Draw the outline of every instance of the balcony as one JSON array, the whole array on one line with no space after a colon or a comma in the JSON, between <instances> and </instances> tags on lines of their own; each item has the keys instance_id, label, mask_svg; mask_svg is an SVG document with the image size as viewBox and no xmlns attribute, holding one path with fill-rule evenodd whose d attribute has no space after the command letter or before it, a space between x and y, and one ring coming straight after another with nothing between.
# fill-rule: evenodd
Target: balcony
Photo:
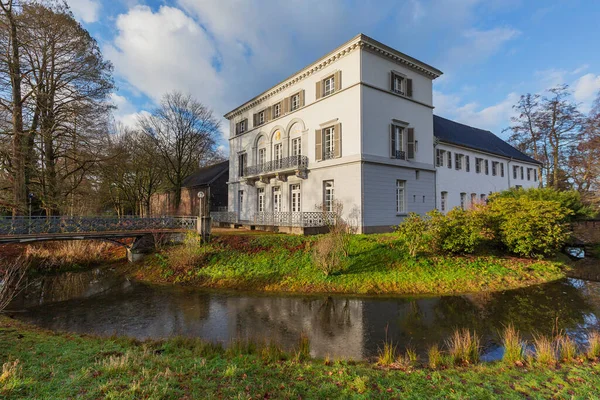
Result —
<instances>
[{"instance_id":1,"label":"balcony","mask_svg":"<svg viewBox=\"0 0 600 400\"><path fill-rule=\"evenodd\" d=\"M393 150L392 158L397 159L404 160L408 159L406 157L406 153L405 151L395 150L394 152Z\"/></svg>"},{"instance_id":2,"label":"balcony","mask_svg":"<svg viewBox=\"0 0 600 400\"><path fill-rule=\"evenodd\" d=\"M295 174L300 177L302 177L308 166L308 156L297 155L283 158L247 167L243 173L243 178L244 178L251 183L255 180L259 179L279 176L284 178L287 174Z\"/></svg>"}]
</instances>

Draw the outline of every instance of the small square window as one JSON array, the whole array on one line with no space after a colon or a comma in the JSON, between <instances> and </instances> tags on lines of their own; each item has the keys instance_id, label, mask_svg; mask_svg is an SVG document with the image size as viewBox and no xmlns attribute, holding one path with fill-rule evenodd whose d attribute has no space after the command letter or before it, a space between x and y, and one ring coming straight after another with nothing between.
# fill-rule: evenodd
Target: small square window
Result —
<instances>
[{"instance_id":1,"label":"small square window","mask_svg":"<svg viewBox=\"0 0 600 400\"><path fill-rule=\"evenodd\" d=\"M323 96L326 96L332 94L335 90L335 79L333 75L324 80L323 83Z\"/></svg>"},{"instance_id":2,"label":"small square window","mask_svg":"<svg viewBox=\"0 0 600 400\"><path fill-rule=\"evenodd\" d=\"M291 97L290 105L291 104L290 108L291 108L292 112L300 107L300 94L296 94Z\"/></svg>"}]
</instances>

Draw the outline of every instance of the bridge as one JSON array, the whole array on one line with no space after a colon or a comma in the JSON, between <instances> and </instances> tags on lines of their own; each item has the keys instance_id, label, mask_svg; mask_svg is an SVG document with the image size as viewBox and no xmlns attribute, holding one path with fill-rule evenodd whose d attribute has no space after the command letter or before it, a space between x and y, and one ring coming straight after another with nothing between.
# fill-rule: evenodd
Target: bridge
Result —
<instances>
[{"instance_id":1,"label":"bridge","mask_svg":"<svg viewBox=\"0 0 600 400\"><path fill-rule=\"evenodd\" d=\"M130 261L137 261L159 236L172 235L199 230L198 217L178 217L172 216L150 217L124 216L119 217L111 216L96 216L92 217L84 216L34 216L30 217L0 217L0 243L28 243L46 241L69 240L105 240L114 242L127 248L127 254ZM133 238L133 243L128 245L118 239Z\"/></svg>"}]
</instances>

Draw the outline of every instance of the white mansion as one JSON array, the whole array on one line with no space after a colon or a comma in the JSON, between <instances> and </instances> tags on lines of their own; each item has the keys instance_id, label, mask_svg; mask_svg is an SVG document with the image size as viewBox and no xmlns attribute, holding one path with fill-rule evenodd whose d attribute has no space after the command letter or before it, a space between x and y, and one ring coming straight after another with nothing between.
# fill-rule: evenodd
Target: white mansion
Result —
<instances>
[{"instance_id":1,"label":"white mansion","mask_svg":"<svg viewBox=\"0 0 600 400\"><path fill-rule=\"evenodd\" d=\"M424 213L435 208L445 211L458 206L467 207L493 192L516 186L537 186L538 163L489 132L464 125L433 115L432 81L443 72L361 34L325 56L225 115L230 122L230 159L227 213L214 213L214 220L264 229L275 227L279 230L300 232L322 224L320 207L331 210L335 200L343 204L345 217L351 214L358 222L360 233L388 231L409 212Z\"/></svg>"}]
</instances>

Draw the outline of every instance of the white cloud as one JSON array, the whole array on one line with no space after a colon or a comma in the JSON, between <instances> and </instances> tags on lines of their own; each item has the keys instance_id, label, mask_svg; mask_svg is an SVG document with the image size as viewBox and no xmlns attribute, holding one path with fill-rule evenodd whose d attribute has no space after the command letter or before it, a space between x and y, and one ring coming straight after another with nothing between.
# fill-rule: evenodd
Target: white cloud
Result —
<instances>
[{"instance_id":1,"label":"white cloud","mask_svg":"<svg viewBox=\"0 0 600 400\"><path fill-rule=\"evenodd\" d=\"M434 91L434 96L435 114L444 117L456 120L456 121L479 128L489 130L500 136L502 130L508 126L510 119L515 113L512 106L518 102L519 94L512 92L499 102L490 106L484 107L475 102L465 103L461 97L455 94L445 94L438 91Z\"/></svg>"},{"instance_id":2,"label":"white cloud","mask_svg":"<svg viewBox=\"0 0 600 400\"><path fill-rule=\"evenodd\" d=\"M571 72L571 74L576 75L577 75L583 72L588 69L590 68L589 64L583 64Z\"/></svg>"},{"instance_id":3,"label":"white cloud","mask_svg":"<svg viewBox=\"0 0 600 400\"><path fill-rule=\"evenodd\" d=\"M206 104L214 104L221 100L220 93L224 91L223 81L211 63L216 54L210 39L202 27L178 8L163 6L156 12L145 6L136 6L127 13L119 16L116 23L118 31L113 45L107 46L104 51L108 58L114 63L117 73L137 89L157 101L163 94L175 90L190 93Z\"/></svg>"},{"instance_id":4,"label":"white cloud","mask_svg":"<svg viewBox=\"0 0 600 400\"><path fill-rule=\"evenodd\" d=\"M501 27L488 30L469 29L463 32L462 36L464 40L461 44L451 49L448 54L448 62L454 65L461 65L465 63L478 63L484 61L492 55L498 52L504 44L516 38L520 35L520 31L507 27Z\"/></svg>"},{"instance_id":5,"label":"white cloud","mask_svg":"<svg viewBox=\"0 0 600 400\"><path fill-rule=\"evenodd\" d=\"M81 21L87 23L92 23L97 21L99 16L101 5L97 0L66 0L76 18Z\"/></svg>"},{"instance_id":6,"label":"white cloud","mask_svg":"<svg viewBox=\"0 0 600 400\"><path fill-rule=\"evenodd\" d=\"M574 82L572 86L573 90L573 95L576 101L581 103L581 108L583 112L589 112L593 101L594 101L600 90L600 75L596 75L591 73L582 76Z\"/></svg>"},{"instance_id":7,"label":"white cloud","mask_svg":"<svg viewBox=\"0 0 600 400\"><path fill-rule=\"evenodd\" d=\"M145 110L138 111L134 105L130 103L126 97L119 95L113 92L110 97L112 104L118 107L112 112L116 122L122 124L128 128L136 128L139 116L147 115L151 114Z\"/></svg>"}]
</instances>

